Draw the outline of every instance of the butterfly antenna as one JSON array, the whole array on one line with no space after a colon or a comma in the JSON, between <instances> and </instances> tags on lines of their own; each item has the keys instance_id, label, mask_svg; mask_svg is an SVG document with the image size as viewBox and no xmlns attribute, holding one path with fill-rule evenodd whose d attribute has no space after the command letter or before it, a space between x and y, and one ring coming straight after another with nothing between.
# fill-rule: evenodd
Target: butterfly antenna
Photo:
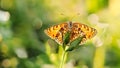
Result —
<instances>
[{"instance_id":1,"label":"butterfly antenna","mask_svg":"<svg viewBox=\"0 0 120 68\"><path fill-rule=\"evenodd\" d=\"M62 12L66 12L62 10L65 10L60 8L59 7L58 14L62 16L67 16Z\"/></svg>"},{"instance_id":2,"label":"butterfly antenna","mask_svg":"<svg viewBox=\"0 0 120 68\"><path fill-rule=\"evenodd\" d=\"M60 15L65 16L67 16L65 14L61 13L60 14Z\"/></svg>"},{"instance_id":3,"label":"butterfly antenna","mask_svg":"<svg viewBox=\"0 0 120 68\"><path fill-rule=\"evenodd\" d=\"M70 21L72 21L75 17L80 15L80 13L78 13L76 14L70 18Z\"/></svg>"}]
</instances>

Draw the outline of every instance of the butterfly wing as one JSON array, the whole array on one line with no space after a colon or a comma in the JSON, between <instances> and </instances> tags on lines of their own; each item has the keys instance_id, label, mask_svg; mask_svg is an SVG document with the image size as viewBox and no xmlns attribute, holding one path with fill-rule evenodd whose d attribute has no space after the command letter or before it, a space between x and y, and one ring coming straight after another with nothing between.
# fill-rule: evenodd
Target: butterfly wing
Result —
<instances>
[{"instance_id":1,"label":"butterfly wing","mask_svg":"<svg viewBox=\"0 0 120 68\"><path fill-rule=\"evenodd\" d=\"M57 42L57 43L62 44L63 42L63 38L64 34L68 31L68 24L66 23L61 23L63 24L56 25L49 28L44 31L49 37Z\"/></svg>"},{"instance_id":2,"label":"butterfly wing","mask_svg":"<svg viewBox=\"0 0 120 68\"><path fill-rule=\"evenodd\" d=\"M81 43L85 42L86 40L91 38L96 35L97 32L96 29L89 27L86 25L79 23L73 23L72 28L70 39L72 39L69 41L72 41L79 37L80 36L86 35L85 36L82 40Z\"/></svg>"}]
</instances>

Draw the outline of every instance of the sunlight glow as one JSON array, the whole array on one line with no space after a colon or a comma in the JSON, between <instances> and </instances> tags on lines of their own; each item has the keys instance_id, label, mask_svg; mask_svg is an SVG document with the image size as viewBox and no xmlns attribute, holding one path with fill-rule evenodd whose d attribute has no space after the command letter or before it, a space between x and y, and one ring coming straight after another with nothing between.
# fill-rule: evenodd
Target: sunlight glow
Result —
<instances>
[{"instance_id":1,"label":"sunlight glow","mask_svg":"<svg viewBox=\"0 0 120 68\"><path fill-rule=\"evenodd\" d=\"M3 21L4 22L9 20L10 16L9 12L3 11L0 10L0 21Z\"/></svg>"}]
</instances>

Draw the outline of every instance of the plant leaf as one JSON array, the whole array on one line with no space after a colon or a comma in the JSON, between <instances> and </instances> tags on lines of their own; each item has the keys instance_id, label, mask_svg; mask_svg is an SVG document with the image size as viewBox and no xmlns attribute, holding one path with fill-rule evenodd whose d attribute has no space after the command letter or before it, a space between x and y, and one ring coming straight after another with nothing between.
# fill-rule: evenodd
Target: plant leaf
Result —
<instances>
[{"instance_id":1,"label":"plant leaf","mask_svg":"<svg viewBox=\"0 0 120 68\"><path fill-rule=\"evenodd\" d=\"M85 36L81 36L79 37L73 41L71 42L69 48L65 51L71 51L79 46L79 45L84 37Z\"/></svg>"},{"instance_id":2,"label":"plant leaf","mask_svg":"<svg viewBox=\"0 0 120 68\"><path fill-rule=\"evenodd\" d=\"M63 46L64 50L66 46L69 42L70 40L70 32L68 31L63 37Z\"/></svg>"},{"instance_id":3,"label":"plant leaf","mask_svg":"<svg viewBox=\"0 0 120 68\"><path fill-rule=\"evenodd\" d=\"M50 46L51 52L54 53L58 53L59 49L59 44L53 40L51 38L50 40L49 38L48 43Z\"/></svg>"}]
</instances>

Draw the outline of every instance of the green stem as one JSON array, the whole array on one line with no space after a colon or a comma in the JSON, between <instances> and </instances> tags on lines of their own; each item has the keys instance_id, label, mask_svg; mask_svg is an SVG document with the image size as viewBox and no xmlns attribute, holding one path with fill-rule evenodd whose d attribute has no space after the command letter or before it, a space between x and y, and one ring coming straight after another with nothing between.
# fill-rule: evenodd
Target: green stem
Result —
<instances>
[{"instance_id":1,"label":"green stem","mask_svg":"<svg viewBox=\"0 0 120 68\"><path fill-rule=\"evenodd\" d=\"M60 64L59 68L63 68L64 63L66 59L67 52L65 50L62 56L61 64Z\"/></svg>"}]
</instances>

